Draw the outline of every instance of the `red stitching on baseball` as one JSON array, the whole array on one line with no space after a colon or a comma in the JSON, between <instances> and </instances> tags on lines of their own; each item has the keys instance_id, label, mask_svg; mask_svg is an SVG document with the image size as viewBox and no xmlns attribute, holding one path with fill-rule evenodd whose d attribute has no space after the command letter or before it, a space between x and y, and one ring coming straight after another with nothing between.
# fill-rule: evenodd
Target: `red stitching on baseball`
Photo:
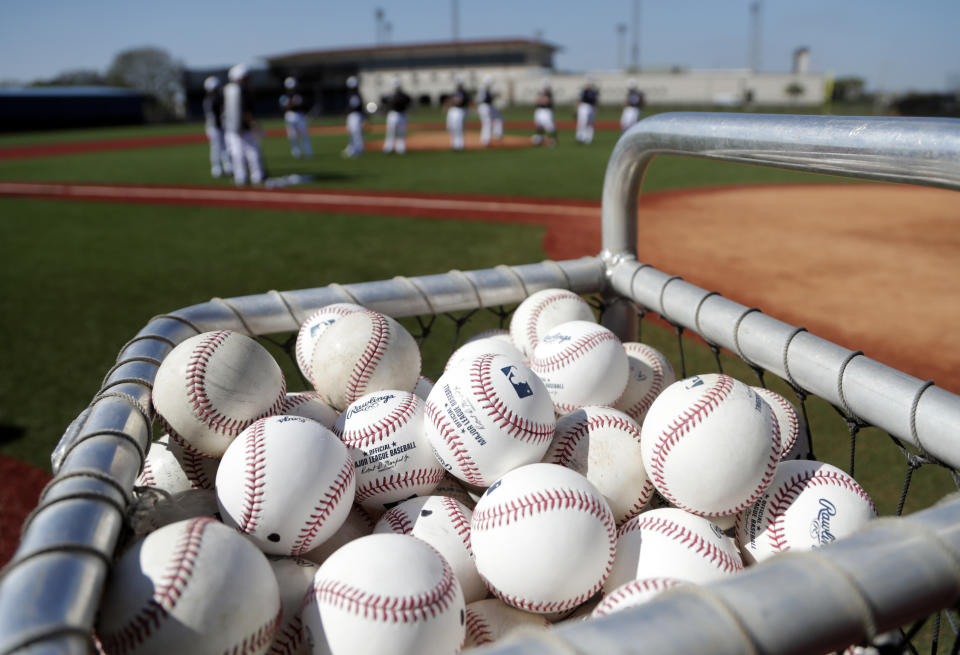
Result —
<instances>
[{"instance_id":1,"label":"red stitching on baseball","mask_svg":"<svg viewBox=\"0 0 960 655\"><path fill-rule=\"evenodd\" d=\"M264 438L265 420L261 419L252 425L245 439L244 450L245 454L244 463L244 494L238 528L243 532L248 534L252 532L259 520L263 498L266 472L265 467L265 452L266 446Z\"/></svg>"},{"instance_id":2,"label":"red stitching on baseball","mask_svg":"<svg viewBox=\"0 0 960 655\"><path fill-rule=\"evenodd\" d=\"M360 312L369 318L371 333L364 351L358 359L350 375L345 393L345 401L348 405L365 394L366 385L383 356L392 336L389 321L381 314L371 311Z\"/></svg>"},{"instance_id":3,"label":"red stitching on baseball","mask_svg":"<svg viewBox=\"0 0 960 655\"><path fill-rule=\"evenodd\" d=\"M443 570L440 581L433 589L424 593L408 596L386 596L369 592L346 583L335 580L323 580L313 585L312 596L318 602L324 602L340 609L363 617L370 620L394 623L407 623L428 620L445 611L453 602L457 594L457 588L453 572L445 558L439 557L443 564Z\"/></svg>"},{"instance_id":4,"label":"red stitching on baseball","mask_svg":"<svg viewBox=\"0 0 960 655\"><path fill-rule=\"evenodd\" d=\"M301 615L298 612L283 628L275 637L268 651L269 655L295 655L300 652L300 648L303 642L302 621Z\"/></svg>"},{"instance_id":5,"label":"red stitching on baseball","mask_svg":"<svg viewBox=\"0 0 960 655\"><path fill-rule=\"evenodd\" d=\"M261 652L265 646L271 643L278 629L282 616L282 606L275 617L267 622L245 637L240 642L223 652L232 655L246 655L249 653Z\"/></svg>"},{"instance_id":6,"label":"red stitching on baseball","mask_svg":"<svg viewBox=\"0 0 960 655\"><path fill-rule=\"evenodd\" d=\"M339 318L359 310L342 307L339 307L335 304L322 307L309 316L300 327L295 346L295 355L298 362L302 367L308 379L312 379L312 357L308 356L304 350L309 339L308 332L312 327L311 322L321 315L326 314L336 315Z\"/></svg>"},{"instance_id":7,"label":"red stitching on baseball","mask_svg":"<svg viewBox=\"0 0 960 655\"><path fill-rule=\"evenodd\" d=\"M191 579L205 529L209 525L217 522L213 518L202 517L191 519L184 528L174 549L168 565L159 579L155 583L153 594L139 610L128 619L127 623L117 628L114 632L100 633L99 637L106 651L112 653L126 653L135 649L163 624L175 607Z\"/></svg>"},{"instance_id":8,"label":"red stitching on baseball","mask_svg":"<svg viewBox=\"0 0 960 655\"><path fill-rule=\"evenodd\" d=\"M582 439L589 434L591 430L603 428L613 428L628 432L639 445L640 441L640 432L634 424L619 417L602 414L589 416L586 421L580 421L565 429L551 448L552 453L546 461L567 466L572 459L574 454Z\"/></svg>"},{"instance_id":9,"label":"red stitching on baseball","mask_svg":"<svg viewBox=\"0 0 960 655\"><path fill-rule=\"evenodd\" d=\"M537 328L540 314L549 306L556 302L563 300L578 300L587 304L580 296L570 291L565 290L541 299L538 304L534 306L527 321L525 330L527 343L529 350L528 354L532 356L533 351L538 343Z\"/></svg>"},{"instance_id":10,"label":"red stitching on baseball","mask_svg":"<svg viewBox=\"0 0 960 655\"><path fill-rule=\"evenodd\" d=\"M312 542L320 528L340 501L355 476L352 459L347 458L337 475L331 488L327 490L312 511L304 526L301 530L291 550L292 554L296 555L304 553L317 545Z\"/></svg>"},{"instance_id":11,"label":"red stitching on baseball","mask_svg":"<svg viewBox=\"0 0 960 655\"><path fill-rule=\"evenodd\" d=\"M625 412L636 421L640 421L644 416L657 396L662 392L665 373L658 351L644 344L635 342L630 344L623 344L629 357L631 351L644 355L648 358L641 361L652 368L654 374L651 386L640 400Z\"/></svg>"},{"instance_id":12,"label":"red stitching on baseball","mask_svg":"<svg viewBox=\"0 0 960 655\"><path fill-rule=\"evenodd\" d=\"M143 469L137 481L138 485L143 486L156 487L157 485L152 466L152 459L148 457L144 459ZM155 449L159 444L155 443L151 445Z\"/></svg>"},{"instance_id":13,"label":"red stitching on baseball","mask_svg":"<svg viewBox=\"0 0 960 655\"><path fill-rule=\"evenodd\" d=\"M652 591L662 591L683 584L680 580L669 578L649 578L638 580L634 580L619 587L605 598L601 604L597 606L592 616L605 616L622 603L629 600L634 595Z\"/></svg>"},{"instance_id":14,"label":"red stitching on baseball","mask_svg":"<svg viewBox=\"0 0 960 655\"><path fill-rule=\"evenodd\" d=\"M203 453L187 441L173 429L173 427L157 412L156 417L161 427L161 430L166 433L187 453L199 456L203 456Z\"/></svg>"},{"instance_id":15,"label":"red stitching on baseball","mask_svg":"<svg viewBox=\"0 0 960 655\"><path fill-rule=\"evenodd\" d=\"M688 528L668 519L657 516L647 516L626 523L619 528L617 536L618 540L624 535L637 531L648 530L662 535L677 542L716 565L724 572L733 573L743 568L742 562L726 553L716 545L710 543L705 539Z\"/></svg>"},{"instance_id":16,"label":"red stitching on baseball","mask_svg":"<svg viewBox=\"0 0 960 655\"><path fill-rule=\"evenodd\" d=\"M403 507L397 506L387 511L380 519L386 522L389 526L392 532L399 534L410 534L414 526Z\"/></svg>"},{"instance_id":17,"label":"red stitching on baseball","mask_svg":"<svg viewBox=\"0 0 960 655\"><path fill-rule=\"evenodd\" d=\"M516 413L507 406L493 388L491 361L498 355L486 354L474 360L471 366L470 373L471 388L477 401L495 423L510 436L521 441L538 445L553 438L556 424L537 423Z\"/></svg>"},{"instance_id":18,"label":"red stitching on baseball","mask_svg":"<svg viewBox=\"0 0 960 655\"><path fill-rule=\"evenodd\" d=\"M286 413L302 405L315 400L323 400L322 396L318 393L314 391L306 391L285 395L284 401L281 409L281 413Z\"/></svg>"},{"instance_id":19,"label":"red stitching on baseball","mask_svg":"<svg viewBox=\"0 0 960 655\"><path fill-rule=\"evenodd\" d=\"M867 501L875 516L876 508L871 498L857 482L842 472L825 470L821 468L811 471L805 471L790 478L786 484L781 484L768 505L772 520L768 532L768 540L776 553L790 548L785 533L784 519L786 512L802 491L808 487L829 486L839 486L852 492Z\"/></svg>"},{"instance_id":20,"label":"red stitching on baseball","mask_svg":"<svg viewBox=\"0 0 960 655\"><path fill-rule=\"evenodd\" d=\"M401 403L391 410L389 414L368 425L346 429L338 435L347 445L359 448L365 448L382 439L387 438L401 429L415 416L418 408L422 402L418 397L411 393L409 394L400 394ZM344 423L344 427L350 425L348 418Z\"/></svg>"},{"instance_id":21,"label":"red stitching on baseball","mask_svg":"<svg viewBox=\"0 0 960 655\"><path fill-rule=\"evenodd\" d=\"M443 411L438 405L428 402L425 408L425 417L430 420L436 431L446 444L450 453L454 457L462 475L472 484L480 485L484 482L479 470L462 441L459 434L452 425Z\"/></svg>"},{"instance_id":22,"label":"red stitching on baseball","mask_svg":"<svg viewBox=\"0 0 960 655\"><path fill-rule=\"evenodd\" d=\"M407 489L412 486L429 485L437 486L447 472L441 467L436 468L411 470L400 474L392 474L385 478L378 478L357 487L356 492L355 502L361 503L379 494L400 489Z\"/></svg>"},{"instance_id":23,"label":"red stitching on baseball","mask_svg":"<svg viewBox=\"0 0 960 655\"><path fill-rule=\"evenodd\" d=\"M621 521L622 524L641 513L645 509L651 498L654 492L655 488L651 481L648 478L645 482L639 498Z\"/></svg>"},{"instance_id":24,"label":"red stitching on baseball","mask_svg":"<svg viewBox=\"0 0 960 655\"><path fill-rule=\"evenodd\" d=\"M211 459L191 452L184 451L182 456L179 460L183 470L187 477L190 481L193 488L209 490L214 489L214 481L209 479L206 473L206 465Z\"/></svg>"},{"instance_id":25,"label":"red stitching on baseball","mask_svg":"<svg viewBox=\"0 0 960 655\"><path fill-rule=\"evenodd\" d=\"M610 341L619 341L613 333L599 326L596 330L581 336L565 346L559 351L549 356L540 358L531 355L530 368L539 375L557 371L573 363L600 344Z\"/></svg>"},{"instance_id":26,"label":"red stitching on baseball","mask_svg":"<svg viewBox=\"0 0 960 655\"><path fill-rule=\"evenodd\" d=\"M454 499L449 497L441 497L441 502L449 516L454 528L461 539L468 552L472 553L471 540L471 529L470 522L464 514L461 504Z\"/></svg>"},{"instance_id":27,"label":"red stitching on baseball","mask_svg":"<svg viewBox=\"0 0 960 655\"><path fill-rule=\"evenodd\" d=\"M799 433L799 423L796 409L781 395L764 388L755 389L767 401L775 401L782 409L787 418L788 422L789 435L786 443L782 444L780 451L780 459L784 457L791 451L797 440ZM774 412L774 420L777 420Z\"/></svg>"},{"instance_id":28,"label":"red stitching on baseball","mask_svg":"<svg viewBox=\"0 0 960 655\"><path fill-rule=\"evenodd\" d=\"M479 646L495 641L490 627L484 616L472 608L466 607L466 635L472 646Z\"/></svg>"}]
</instances>

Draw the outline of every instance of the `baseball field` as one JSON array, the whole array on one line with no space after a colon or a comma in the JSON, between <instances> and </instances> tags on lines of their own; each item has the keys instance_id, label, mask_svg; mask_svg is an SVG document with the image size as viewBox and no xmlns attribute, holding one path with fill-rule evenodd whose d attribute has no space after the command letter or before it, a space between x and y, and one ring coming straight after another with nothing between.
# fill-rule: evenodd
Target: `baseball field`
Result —
<instances>
[{"instance_id":1,"label":"baseball field","mask_svg":"<svg viewBox=\"0 0 960 655\"><path fill-rule=\"evenodd\" d=\"M600 196L606 163L619 134L614 110L600 111L597 136L589 147L574 143L571 112L558 111L561 138L556 148L531 147L529 112L508 112L505 142L488 149L446 150L439 111L411 115L410 151L402 157L379 153L382 119L367 126L368 153L353 160L339 157L347 137L338 121L314 121L314 159L294 160L279 122L266 122L263 149L269 176L302 182L280 188L236 189L230 180L211 178L202 126L197 124L0 135L0 256L2 260L0 355L5 373L0 380L0 564L10 556L22 520L49 474L49 455L69 422L87 405L121 348L152 316L206 300L281 290L593 255L600 251ZM960 197L951 192L890 185L852 184L834 178L675 157L659 157L646 175L640 207L639 259L891 365L960 393L960 340L952 328L960 318L960 230ZM856 438L856 475L884 515L895 512L906 467L904 456L886 435L868 428ZM821 400L810 399L807 406L816 456L849 470L852 443L842 418ZM913 476L905 512L925 507L955 488L946 471L930 466ZM664 324L652 319L643 323L642 339L663 350L680 373L679 340ZM448 324L425 344L424 374L436 376L450 347ZM683 338L686 373L717 370L712 353L695 339ZM282 334L270 345L282 362L291 391L305 388L282 348ZM723 355L724 369L754 385L757 378L742 362ZM498 317L485 313L469 329L494 326ZM795 400L786 385L768 375L769 386Z\"/></svg>"}]
</instances>

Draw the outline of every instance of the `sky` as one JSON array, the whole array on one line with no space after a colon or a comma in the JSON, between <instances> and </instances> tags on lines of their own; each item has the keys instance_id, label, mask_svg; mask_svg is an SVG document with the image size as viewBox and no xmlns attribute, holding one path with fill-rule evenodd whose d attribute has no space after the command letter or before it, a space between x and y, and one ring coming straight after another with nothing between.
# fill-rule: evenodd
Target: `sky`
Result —
<instances>
[{"instance_id":1,"label":"sky","mask_svg":"<svg viewBox=\"0 0 960 655\"><path fill-rule=\"evenodd\" d=\"M737 69L750 66L750 0L405 0L399 1L171 0L152 2L121 0L41 0L34 2L2 1L0 12L0 81L28 81L51 77L65 70L88 68L105 72L117 51L146 45L163 47L188 67L224 66L291 51L375 44L375 13L378 6L391 26L391 44L452 39L454 6L458 8L460 39L532 37L538 35L561 48L554 59L557 69L582 72L617 69L619 62L618 22L629 26L622 50L626 63L630 60L634 3L639 2L639 48L641 68ZM863 77L872 92L941 91L960 86L960 0L761 0L760 71L790 72L793 51L802 45L810 49L810 72Z\"/></svg>"}]
</instances>

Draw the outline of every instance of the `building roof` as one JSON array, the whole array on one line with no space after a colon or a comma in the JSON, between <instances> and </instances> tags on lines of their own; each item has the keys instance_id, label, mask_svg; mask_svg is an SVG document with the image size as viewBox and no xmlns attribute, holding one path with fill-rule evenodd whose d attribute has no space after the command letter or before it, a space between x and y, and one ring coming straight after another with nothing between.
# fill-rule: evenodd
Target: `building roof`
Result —
<instances>
[{"instance_id":1,"label":"building roof","mask_svg":"<svg viewBox=\"0 0 960 655\"><path fill-rule=\"evenodd\" d=\"M295 64L301 62L323 60L329 62L363 59L386 59L425 56L451 55L508 50L537 50L551 54L561 48L557 46L541 40L523 38L490 39L409 43L325 49L304 50L262 57L271 64Z\"/></svg>"}]
</instances>

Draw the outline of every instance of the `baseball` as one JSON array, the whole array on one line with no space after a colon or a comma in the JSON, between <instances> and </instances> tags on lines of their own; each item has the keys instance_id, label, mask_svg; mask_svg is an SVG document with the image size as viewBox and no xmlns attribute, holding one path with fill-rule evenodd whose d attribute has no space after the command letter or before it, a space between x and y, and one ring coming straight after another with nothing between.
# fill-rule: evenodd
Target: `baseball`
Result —
<instances>
[{"instance_id":1,"label":"baseball","mask_svg":"<svg viewBox=\"0 0 960 655\"><path fill-rule=\"evenodd\" d=\"M153 404L163 426L188 451L211 457L220 457L240 432L257 419L278 413L285 397L285 381L280 367L266 349L253 339L233 331L219 330L194 336L177 345L167 356L158 368L152 391Z\"/></svg>"},{"instance_id":2,"label":"baseball","mask_svg":"<svg viewBox=\"0 0 960 655\"><path fill-rule=\"evenodd\" d=\"M419 538L433 546L450 564L462 588L465 602L470 603L487 597L487 589L477 571L473 558L470 537L470 521L473 513L462 503L450 497L437 496L407 500L387 511L376 524L373 534L384 533L406 534Z\"/></svg>"},{"instance_id":3,"label":"baseball","mask_svg":"<svg viewBox=\"0 0 960 655\"><path fill-rule=\"evenodd\" d=\"M667 387L675 382L676 378L672 365L661 352L645 344L634 342L627 342L623 344L627 356L629 369L626 388L614 407L624 412L638 423L642 424L648 410L656 397Z\"/></svg>"},{"instance_id":4,"label":"baseball","mask_svg":"<svg viewBox=\"0 0 960 655\"><path fill-rule=\"evenodd\" d=\"M583 321L571 321L555 327L543 334L530 360L530 368L544 383L552 399L558 414L565 414L587 405L613 406L621 396L627 384L629 365L624 348L612 331L593 322Z\"/></svg>"},{"instance_id":5,"label":"baseball","mask_svg":"<svg viewBox=\"0 0 960 655\"><path fill-rule=\"evenodd\" d=\"M300 371L307 380L312 380L312 352L317 341L324 331L338 319L350 313L366 310L363 306L352 303L335 303L321 308L309 316L300 327L295 344L295 357Z\"/></svg>"},{"instance_id":6,"label":"baseball","mask_svg":"<svg viewBox=\"0 0 960 655\"><path fill-rule=\"evenodd\" d=\"M277 580L279 588L282 612L277 632L268 651L268 655L288 655L307 652L303 642L301 610L304 598L311 586L318 567L313 563L300 558L286 557L274 558L268 560Z\"/></svg>"},{"instance_id":7,"label":"baseball","mask_svg":"<svg viewBox=\"0 0 960 655\"><path fill-rule=\"evenodd\" d=\"M217 459L205 457L187 451L168 435L164 435L159 439L152 443L144 462L143 469L136 482L136 486L147 486L160 489L170 494L174 494L192 489L213 489L219 463Z\"/></svg>"},{"instance_id":8,"label":"baseball","mask_svg":"<svg viewBox=\"0 0 960 655\"><path fill-rule=\"evenodd\" d=\"M738 516L736 526L737 541L747 561L762 561L777 553L789 550L806 551L816 549L855 532L866 523L876 517L876 509L870 497L852 477L840 469L824 462L801 460L782 462L774 480L761 498Z\"/></svg>"},{"instance_id":9,"label":"baseball","mask_svg":"<svg viewBox=\"0 0 960 655\"><path fill-rule=\"evenodd\" d=\"M641 605L651 600L664 591L670 588L683 585L683 581L672 578L657 577L634 580L626 583L606 594L602 602L594 608L591 618L607 615L631 607Z\"/></svg>"},{"instance_id":10,"label":"baseball","mask_svg":"<svg viewBox=\"0 0 960 655\"><path fill-rule=\"evenodd\" d=\"M169 495L144 493L140 493L130 514L130 522L135 538L140 538L166 525L188 519L203 517L215 517L219 510L215 491L211 489L190 489Z\"/></svg>"},{"instance_id":11,"label":"baseball","mask_svg":"<svg viewBox=\"0 0 960 655\"><path fill-rule=\"evenodd\" d=\"M278 583L265 556L251 543L233 530L211 518L197 518L170 524L151 533L131 547L112 567L98 614L96 632L106 654L230 653L265 654L276 632L281 613Z\"/></svg>"},{"instance_id":12,"label":"baseball","mask_svg":"<svg viewBox=\"0 0 960 655\"><path fill-rule=\"evenodd\" d=\"M433 389L434 383L431 379L421 375L418 379L413 392L418 397L425 402L430 392Z\"/></svg>"},{"instance_id":13,"label":"baseball","mask_svg":"<svg viewBox=\"0 0 960 655\"><path fill-rule=\"evenodd\" d=\"M346 519L337 531L314 549L304 553L301 557L316 564L320 565L331 555L342 546L358 538L372 534L375 522L365 510L355 503L350 509Z\"/></svg>"},{"instance_id":14,"label":"baseball","mask_svg":"<svg viewBox=\"0 0 960 655\"><path fill-rule=\"evenodd\" d=\"M641 447L645 469L657 490L676 507L704 516L722 516L735 514L752 504L763 492L772 480L779 462L781 445L778 427L768 404L747 385L723 374L705 374L678 381L663 391L653 403L641 427Z\"/></svg>"},{"instance_id":15,"label":"baseball","mask_svg":"<svg viewBox=\"0 0 960 655\"><path fill-rule=\"evenodd\" d=\"M216 480L217 499L224 522L245 534L265 553L281 555L299 555L313 549L337 531L346 519L354 497L356 480L353 463L346 446L331 432L315 421L294 416L273 416L258 421L245 430L228 449L221 461Z\"/></svg>"},{"instance_id":16,"label":"baseball","mask_svg":"<svg viewBox=\"0 0 960 655\"><path fill-rule=\"evenodd\" d=\"M333 431L350 449L357 481L355 502L371 511L380 512L407 498L430 494L445 475L445 471L434 456L424 429L424 402L411 392L388 390L364 395L348 406L338 419Z\"/></svg>"},{"instance_id":17,"label":"baseball","mask_svg":"<svg viewBox=\"0 0 960 655\"><path fill-rule=\"evenodd\" d=\"M466 606L466 636L464 644L464 649L477 647L493 643L506 636L514 630L520 628L528 630L545 629L549 628L551 624L544 616L527 612L508 606L500 600L495 598L489 598L470 603Z\"/></svg>"},{"instance_id":18,"label":"baseball","mask_svg":"<svg viewBox=\"0 0 960 655\"><path fill-rule=\"evenodd\" d=\"M807 444L806 425L802 415L798 412L793 404L781 395L763 387L751 387L755 392L763 398L770 406L777 422L781 438L781 461L801 459L805 459L810 449Z\"/></svg>"},{"instance_id":19,"label":"baseball","mask_svg":"<svg viewBox=\"0 0 960 655\"><path fill-rule=\"evenodd\" d=\"M395 389L412 392L416 385L421 371L420 351L412 336L403 326L391 317L372 311L357 311L342 317L329 326L317 340L312 355L312 381L316 389L329 404L340 411L365 394L388 389Z\"/></svg>"},{"instance_id":20,"label":"baseball","mask_svg":"<svg viewBox=\"0 0 960 655\"><path fill-rule=\"evenodd\" d=\"M308 391L306 392L287 393L280 414L288 416L298 416L316 421L328 429L332 429L340 414L331 407L316 392Z\"/></svg>"},{"instance_id":21,"label":"baseball","mask_svg":"<svg viewBox=\"0 0 960 655\"><path fill-rule=\"evenodd\" d=\"M555 436L543 459L544 462L565 466L583 475L594 484L608 502L618 525L642 511L652 496L654 489L644 470L640 446L640 427L624 413L611 408L589 406L577 410L558 419Z\"/></svg>"},{"instance_id":22,"label":"baseball","mask_svg":"<svg viewBox=\"0 0 960 655\"><path fill-rule=\"evenodd\" d=\"M317 572L303 609L306 640L312 653L338 655L378 655L385 653L420 655L448 655L459 652L465 635L465 606L461 589L449 564L434 548L425 542L409 536L392 534L374 534L351 542L332 554Z\"/></svg>"},{"instance_id":23,"label":"baseball","mask_svg":"<svg viewBox=\"0 0 960 655\"><path fill-rule=\"evenodd\" d=\"M631 519L619 528L616 544L616 557L603 589L608 593L629 582L645 578L666 577L701 584L742 571L743 562L734 542L712 523L706 519L675 508L664 508L645 512Z\"/></svg>"},{"instance_id":24,"label":"baseball","mask_svg":"<svg viewBox=\"0 0 960 655\"><path fill-rule=\"evenodd\" d=\"M572 470L554 464L536 463L512 470L490 487L476 504L471 524L471 538L477 569L491 591L508 605L539 614L558 612L575 608L599 592L614 562L616 531L612 513L601 493L586 478Z\"/></svg>"},{"instance_id":25,"label":"baseball","mask_svg":"<svg viewBox=\"0 0 960 655\"><path fill-rule=\"evenodd\" d=\"M446 371L462 362L472 360L483 354L500 354L518 361L526 360L519 349L510 342L501 338L490 337L469 341L457 349L450 357L445 366Z\"/></svg>"},{"instance_id":26,"label":"baseball","mask_svg":"<svg viewBox=\"0 0 960 655\"><path fill-rule=\"evenodd\" d=\"M446 469L459 479L474 485L485 487L513 468L538 461L542 458L553 436L556 423L552 402L542 382L521 362L501 355L487 354L448 370L439 378L426 403L426 432L437 458Z\"/></svg>"},{"instance_id":27,"label":"baseball","mask_svg":"<svg viewBox=\"0 0 960 655\"><path fill-rule=\"evenodd\" d=\"M593 311L588 303L579 295L566 289L545 289L532 294L518 305L511 318L509 332L513 343L527 358L531 357L542 335L557 325L575 320L596 322Z\"/></svg>"}]
</instances>

